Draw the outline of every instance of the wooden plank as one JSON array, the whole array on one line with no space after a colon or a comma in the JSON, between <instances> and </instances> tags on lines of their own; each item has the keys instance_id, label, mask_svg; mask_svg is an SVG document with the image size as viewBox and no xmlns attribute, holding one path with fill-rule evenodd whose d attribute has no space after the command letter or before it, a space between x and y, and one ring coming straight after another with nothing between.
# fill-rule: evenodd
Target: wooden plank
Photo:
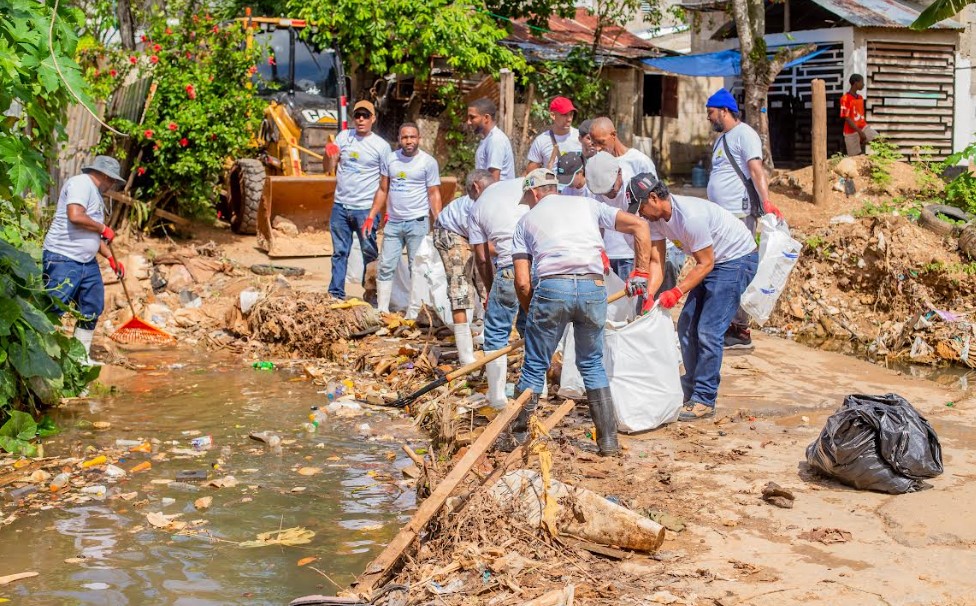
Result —
<instances>
[{"instance_id":1,"label":"wooden plank","mask_svg":"<svg viewBox=\"0 0 976 606\"><path fill-rule=\"evenodd\" d=\"M817 79L812 82L813 111L812 116L813 121L812 128L813 183L813 196L814 204L821 205L826 204L828 193L828 184L829 178L827 162L827 129L825 85L823 80Z\"/></svg>"},{"instance_id":2,"label":"wooden plank","mask_svg":"<svg viewBox=\"0 0 976 606\"><path fill-rule=\"evenodd\" d=\"M159 218L173 222L183 227L187 227L191 225L191 221L163 209L155 208L152 213Z\"/></svg>"}]
</instances>

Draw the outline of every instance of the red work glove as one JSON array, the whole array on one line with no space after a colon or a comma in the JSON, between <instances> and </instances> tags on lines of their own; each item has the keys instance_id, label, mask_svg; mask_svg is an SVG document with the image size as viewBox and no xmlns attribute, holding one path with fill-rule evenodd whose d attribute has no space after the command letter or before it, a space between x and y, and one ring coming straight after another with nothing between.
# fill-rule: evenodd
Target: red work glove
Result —
<instances>
[{"instance_id":1,"label":"red work glove","mask_svg":"<svg viewBox=\"0 0 976 606\"><path fill-rule=\"evenodd\" d=\"M603 267L603 272L605 276L608 276L611 270L610 261L605 251L601 249L600 253Z\"/></svg>"},{"instance_id":2,"label":"red work glove","mask_svg":"<svg viewBox=\"0 0 976 606\"><path fill-rule=\"evenodd\" d=\"M653 307L655 302L653 298L649 297L646 297L643 302L641 310L641 315L647 314Z\"/></svg>"},{"instance_id":3,"label":"red work glove","mask_svg":"<svg viewBox=\"0 0 976 606\"><path fill-rule=\"evenodd\" d=\"M340 149L338 145L333 142L329 142L325 147L325 153L327 157L335 159L339 157L340 153Z\"/></svg>"},{"instance_id":4,"label":"red work glove","mask_svg":"<svg viewBox=\"0 0 976 606\"><path fill-rule=\"evenodd\" d=\"M108 226L106 224L100 234L101 238L105 240L107 243L111 243L115 237L115 232Z\"/></svg>"},{"instance_id":5,"label":"red work glove","mask_svg":"<svg viewBox=\"0 0 976 606\"><path fill-rule=\"evenodd\" d=\"M371 215L366 218L363 224L362 229L362 233L364 237L368 237L370 232L374 231L374 217Z\"/></svg>"},{"instance_id":6,"label":"red work glove","mask_svg":"<svg viewBox=\"0 0 976 606\"><path fill-rule=\"evenodd\" d=\"M773 214L780 219L784 219L782 212L769 200L764 200L764 212Z\"/></svg>"},{"instance_id":7,"label":"red work glove","mask_svg":"<svg viewBox=\"0 0 976 606\"><path fill-rule=\"evenodd\" d=\"M384 213L383 222L383 226L385 226L389 221L389 215L388 213Z\"/></svg>"},{"instance_id":8,"label":"red work glove","mask_svg":"<svg viewBox=\"0 0 976 606\"><path fill-rule=\"evenodd\" d=\"M631 297L646 294L648 286L648 282L649 274L645 271L638 269L634 269L626 281L625 286L626 293Z\"/></svg>"},{"instance_id":9,"label":"red work glove","mask_svg":"<svg viewBox=\"0 0 976 606\"><path fill-rule=\"evenodd\" d=\"M663 308L668 309L673 308L684 294L678 287L676 287L662 293L658 298L658 302Z\"/></svg>"},{"instance_id":10,"label":"red work glove","mask_svg":"<svg viewBox=\"0 0 976 606\"><path fill-rule=\"evenodd\" d=\"M122 263L117 261L114 256L108 257L108 262L111 268L115 273L119 279L123 279L125 275L125 271L124 267Z\"/></svg>"}]
</instances>

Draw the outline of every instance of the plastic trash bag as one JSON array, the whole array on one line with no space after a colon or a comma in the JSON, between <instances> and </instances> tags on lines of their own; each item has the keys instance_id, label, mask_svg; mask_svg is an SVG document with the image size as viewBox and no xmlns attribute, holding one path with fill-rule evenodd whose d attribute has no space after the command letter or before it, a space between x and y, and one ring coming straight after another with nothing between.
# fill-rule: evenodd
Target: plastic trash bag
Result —
<instances>
[{"instance_id":1,"label":"plastic trash bag","mask_svg":"<svg viewBox=\"0 0 976 606\"><path fill-rule=\"evenodd\" d=\"M353 286L358 286L362 284L365 267L363 263L364 259L358 237L353 236L352 243L347 259L346 280L346 285Z\"/></svg>"},{"instance_id":2,"label":"plastic trash bag","mask_svg":"<svg viewBox=\"0 0 976 606\"><path fill-rule=\"evenodd\" d=\"M650 312L623 327L608 329L605 333L604 360L616 412L618 430L625 433L646 431L676 420L683 402L679 371L680 356L675 347L675 328L668 311L656 306Z\"/></svg>"},{"instance_id":3,"label":"plastic trash bag","mask_svg":"<svg viewBox=\"0 0 976 606\"><path fill-rule=\"evenodd\" d=\"M759 251L759 262L756 275L743 294L740 301L740 307L747 312L754 321L762 326L769 319L783 290L788 282L789 275L797 263L802 245L792 237L786 223L771 214L766 214L759 221L760 240Z\"/></svg>"},{"instance_id":4,"label":"plastic trash bag","mask_svg":"<svg viewBox=\"0 0 976 606\"><path fill-rule=\"evenodd\" d=\"M880 395L848 395L840 409L828 418L820 435L806 450L807 463L820 472L855 488L897 494L916 491L924 486L922 480L940 475L943 470L940 442L931 425L903 398L895 394Z\"/></svg>"},{"instance_id":5,"label":"plastic trash bag","mask_svg":"<svg viewBox=\"0 0 976 606\"><path fill-rule=\"evenodd\" d=\"M421 308L425 304L436 311L437 315L446 326L453 327L452 311L448 295L446 272L440 255L434 246L432 236L427 235L418 248L414 256L410 282L410 297L406 315L407 319L416 319Z\"/></svg>"}]
</instances>

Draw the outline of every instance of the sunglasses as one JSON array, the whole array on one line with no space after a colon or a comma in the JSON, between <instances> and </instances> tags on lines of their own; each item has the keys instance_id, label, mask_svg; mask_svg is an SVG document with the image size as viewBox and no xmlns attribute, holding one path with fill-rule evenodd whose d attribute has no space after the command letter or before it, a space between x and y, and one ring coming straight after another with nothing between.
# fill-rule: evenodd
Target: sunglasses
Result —
<instances>
[{"instance_id":1,"label":"sunglasses","mask_svg":"<svg viewBox=\"0 0 976 606\"><path fill-rule=\"evenodd\" d=\"M353 115L354 119L367 119L371 118L372 114L368 112L360 111L359 112L355 112Z\"/></svg>"}]
</instances>

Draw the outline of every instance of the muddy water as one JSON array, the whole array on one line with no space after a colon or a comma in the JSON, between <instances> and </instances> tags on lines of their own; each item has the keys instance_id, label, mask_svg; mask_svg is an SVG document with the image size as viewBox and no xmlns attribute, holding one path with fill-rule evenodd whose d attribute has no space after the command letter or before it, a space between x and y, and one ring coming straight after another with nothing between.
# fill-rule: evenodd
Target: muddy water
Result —
<instances>
[{"instance_id":1,"label":"muddy water","mask_svg":"<svg viewBox=\"0 0 976 606\"><path fill-rule=\"evenodd\" d=\"M325 576L346 585L392 537L414 508L413 491L401 483L398 468L406 465L391 434L404 433L382 412L351 420L331 420L314 435L300 430L311 404L323 401L315 387L286 372L255 371L230 360L165 371L165 360L141 360L159 367L124 383L122 393L59 411L55 418L64 433L46 443L46 455L63 455L88 446L113 445L116 439L158 438L160 451L189 447L190 431L212 435L215 447L202 457L174 458L154 464L151 470L109 487L118 492L139 491L135 500L112 499L55 507L24 518L0 531L0 575L32 570L41 575L1 589L0 595L22 605L83 604L106 606L130 604L287 604L292 598L311 593L335 594L336 588ZM237 487L217 489L199 483L197 492L150 482L173 477L182 470L209 470L211 477L220 476L210 466L219 459L222 472L232 474L241 482ZM301 525L317 533L309 545L240 548L235 543L255 539L258 533ZM152 512L183 513L182 520L207 519L203 535L183 536L151 528L144 516ZM274 430L286 441L279 456L246 436L252 430ZM214 505L205 512L194 511L193 500L212 495ZM110 421L109 430L93 432L85 422ZM310 477L296 473L299 466L321 467L321 472ZM368 423L375 438L367 439L359 435L359 424ZM312 556L319 560L299 568L297 561ZM85 558L82 563L64 563L68 558ZM129 469L135 460L120 464Z\"/></svg>"}]
</instances>

